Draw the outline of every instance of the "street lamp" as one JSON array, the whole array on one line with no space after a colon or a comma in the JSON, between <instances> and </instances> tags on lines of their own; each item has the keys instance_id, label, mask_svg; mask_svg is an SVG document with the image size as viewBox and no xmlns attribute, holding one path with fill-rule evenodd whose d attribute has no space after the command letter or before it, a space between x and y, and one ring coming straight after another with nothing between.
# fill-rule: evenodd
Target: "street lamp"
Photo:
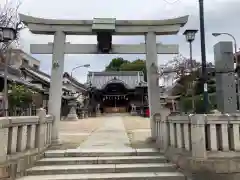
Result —
<instances>
[{"instance_id":1,"label":"street lamp","mask_svg":"<svg viewBox=\"0 0 240 180\"><path fill-rule=\"evenodd\" d=\"M16 39L16 34L17 34L15 29L14 28L4 27L0 27L0 42L8 43L8 42Z\"/></svg>"},{"instance_id":2,"label":"street lamp","mask_svg":"<svg viewBox=\"0 0 240 180\"><path fill-rule=\"evenodd\" d=\"M189 29L187 30L182 34L185 35L187 43L188 42L189 42L190 56L190 66L191 64L190 70L192 78L192 92L191 90L192 96L192 108L194 112L195 109L194 95L194 91L193 89L194 87L193 80L194 82L193 77L193 67L192 52L192 43L195 39L195 36L198 31L198 30L193 29Z\"/></svg>"},{"instance_id":3,"label":"street lamp","mask_svg":"<svg viewBox=\"0 0 240 180\"><path fill-rule=\"evenodd\" d=\"M7 82L8 70L8 62L11 57L11 52L9 51L7 51L7 56L5 57L4 70L4 98L3 102L4 108L4 112L5 116L8 116L8 86ZM17 35L17 31L15 29L7 27L0 27L0 43L8 43L8 44L12 42L12 41L16 39ZM0 53L2 53L1 51Z\"/></svg>"},{"instance_id":4,"label":"street lamp","mask_svg":"<svg viewBox=\"0 0 240 180\"><path fill-rule=\"evenodd\" d=\"M191 29L186 29L188 30L184 30L186 31L182 34L185 35L186 39L186 41L190 43L190 44L195 40L195 36L198 31L199 30Z\"/></svg>"},{"instance_id":5,"label":"street lamp","mask_svg":"<svg viewBox=\"0 0 240 180\"><path fill-rule=\"evenodd\" d=\"M237 43L236 39L232 34L228 33L212 33L212 35L216 37L222 35L227 35L231 37L233 39L234 43L234 52L236 55L237 51Z\"/></svg>"},{"instance_id":6,"label":"street lamp","mask_svg":"<svg viewBox=\"0 0 240 180\"><path fill-rule=\"evenodd\" d=\"M72 74L74 70L80 68L81 67L85 67L86 68L90 67L90 64L83 64L85 65L80 65L73 68L71 72L71 76L72 78Z\"/></svg>"}]
</instances>

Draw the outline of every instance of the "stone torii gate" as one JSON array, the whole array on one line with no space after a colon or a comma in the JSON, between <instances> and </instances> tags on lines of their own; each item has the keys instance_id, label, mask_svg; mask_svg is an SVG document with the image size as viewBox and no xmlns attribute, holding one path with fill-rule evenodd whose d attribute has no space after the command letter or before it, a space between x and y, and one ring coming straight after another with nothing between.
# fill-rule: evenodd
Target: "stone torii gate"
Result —
<instances>
[{"instance_id":1,"label":"stone torii gate","mask_svg":"<svg viewBox=\"0 0 240 180\"><path fill-rule=\"evenodd\" d=\"M181 27L182 27L188 22L188 16L185 16L173 19L163 20L119 20L107 18L104 19L98 18L91 20L59 20L38 18L21 14L20 15L20 19L29 29L33 34L54 35L54 42L47 44L32 44L30 50L32 54L52 54L52 63L51 80L49 98L49 114L54 115L55 119L53 126L53 141L58 142L59 136L59 126L61 105L62 87L62 77L64 69L64 54L97 54L101 53L110 54L146 54L147 77L148 81L148 92L150 112L150 121L152 134L152 138L156 138L156 133L153 120L155 114L160 112L161 105L160 104L158 78L157 67L158 61L157 54L178 54L178 45L169 45L157 44L156 39L156 35L174 35L178 33ZM112 35L128 35L132 36L137 35L145 35L145 44L132 45L130 44L112 44ZM71 44L65 42L66 35L97 35L98 44Z\"/></svg>"}]
</instances>

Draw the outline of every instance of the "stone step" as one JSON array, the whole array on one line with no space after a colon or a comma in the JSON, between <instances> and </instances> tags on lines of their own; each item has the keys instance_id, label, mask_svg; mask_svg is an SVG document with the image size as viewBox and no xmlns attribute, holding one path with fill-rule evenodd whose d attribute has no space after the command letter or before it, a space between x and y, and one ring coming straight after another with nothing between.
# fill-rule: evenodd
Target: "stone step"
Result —
<instances>
[{"instance_id":1,"label":"stone step","mask_svg":"<svg viewBox=\"0 0 240 180\"><path fill-rule=\"evenodd\" d=\"M46 166L38 166L28 169L27 172L28 175L44 175L63 174L71 174L92 173L117 173L138 172L171 172L176 171L176 166L172 164L168 163L150 163L146 164L104 164L98 165L100 164L84 165L66 165Z\"/></svg>"},{"instance_id":2,"label":"stone step","mask_svg":"<svg viewBox=\"0 0 240 180\"><path fill-rule=\"evenodd\" d=\"M160 155L160 153L158 150L150 148L151 149L134 149L128 148L130 149L75 149L61 150L57 150L49 151L45 152L45 157L49 158L58 157L100 157L119 156L147 156Z\"/></svg>"},{"instance_id":3,"label":"stone step","mask_svg":"<svg viewBox=\"0 0 240 180\"><path fill-rule=\"evenodd\" d=\"M167 162L167 159L163 156L116 156L112 157L73 157L53 158L45 158L40 160L35 164L39 166L48 165L71 165L90 164L120 164L147 163L162 163Z\"/></svg>"},{"instance_id":4,"label":"stone step","mask_svg":"<svg viewBox=\"0 0 240 180\"><path fill-rule=\"evenodd\" d=\"M152 172L146 173L140 172L138 173L115 173L95 174L71 174L57 175L53 175L33 176L27 176L17 179L18 180L87 180L85 179L90 180L185 180L185 179L184 175L178 172Z\"/></svg>"}]
</instances>

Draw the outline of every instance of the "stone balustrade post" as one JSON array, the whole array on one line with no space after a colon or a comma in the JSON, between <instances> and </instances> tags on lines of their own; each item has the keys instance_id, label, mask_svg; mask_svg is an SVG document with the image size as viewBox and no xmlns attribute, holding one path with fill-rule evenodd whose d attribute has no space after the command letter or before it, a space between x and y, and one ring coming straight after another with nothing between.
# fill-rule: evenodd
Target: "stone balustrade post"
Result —
<instances>
[{"instance_id":1,"label":"stone balustrade post","mask_svg":"<svg viewBox=\"0 0 240 180\"><path fill-rule=\"evenodd\" d=\"M164 151L168 148L169 140L169 134L167 126L167 119L170 114L170 110L166 108L164 108L160 110L161 119L160 124L160 130L159 137L157 139L157 144L160 149Z\"/></svg>"},{"instance_id":2,"label":"stone balustrade post","mask_svg":"<svg viewBox=\"0 0 240 180\"><path fill-rule=\"evenodd\" d=\"M5 128L5 125L9 124L9 120L7 119L5 119L0 121L0 143L1 141L0 150L0 179L4 179L8 177L9 176L8 172L8 168L5 163L6 163L7 159L7 155L8 141L8 128Z\"/></svg>"},{"instance_id":3,"label":"stone balustrade post","mask_svg":"<svg viewBox=\"0 0 240 180\"><path fill-rule=\"evenodd\" d=\"M156 143L158 143L157 140L160 135L160 125L161 117L160 113L155 113L153 116L154 123L155 125L154 126L156 134L156 139L155 137Z\"/></svg>"},{"instance_id":4,"label":"stone balustrade post","mask_svg":"<svg viewBox=\"0 0 240 180\"><path fill-rule=\"evenodd\" d=\"M45 142L45 130L46 114L46 110L42 108L41 107L38 111L37 109L37 114L39 117L39 123L36 129L36 140L35 144L36 148L37 148L41 151L42 148L44 148Z\"/></svg>"},{"instance_id":5,"label":"stone balustrade post","mask_svg":"<svg viewBox=\"0 0 240 180\"><path fill-rule=\"evenodd\" d=\"M195 115L190 115L189 117L191 121L191 134L192 140L191 138L192 148L192 157L196 159L203 159L207 158L206 146L205 127L206 119L206 115L202 114L193 114Z\"/></svg>"},{"instance_id":6,"label":"stone balustrade post","mask_svg":"<svg viewBox=\"0 0 240 180\"><path fill-rule=\"evenodd\" d=\"M5 120L0 121L0 143L1 141L0 150L0 164L4 163L7 159L7 155L8 139L8 128L3 127L9 122L7 119L3 119Z\"/></svg>"}]
</instances>

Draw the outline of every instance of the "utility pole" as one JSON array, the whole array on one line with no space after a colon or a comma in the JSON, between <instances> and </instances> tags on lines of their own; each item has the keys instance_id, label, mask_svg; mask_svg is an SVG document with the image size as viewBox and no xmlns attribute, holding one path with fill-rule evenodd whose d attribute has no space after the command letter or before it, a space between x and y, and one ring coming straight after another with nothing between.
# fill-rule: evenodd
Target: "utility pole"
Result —
<instances>
[{"instance_id":1,"label":"utility pole","mask_svg":"<svg viewBox=\"0 0 240 180\"><path fill-rule=\"evenodd\" d=\"M10 61L11 55L11 49L9 48L8 50L7 48L6 55L4 63L4 102L3 100L4 104L4 114L6 118L8 115L8 109L9 111L8 106L8 81L7 83L8 79L8 62Z\"/></svg>"},{"instance_id":2,"label":"utility pole","mask_svg":"<svg viewBox=\"0 0 240 180\"><path fill-rule=\"evenodd\" d=\"M190 65L191 71L190 69L191 73L191 89L192 103L192 110L194 114L195 110L195 98L194 100L195 96L194 98L195 94L194 89L195 88L194 85L194 77L193 73L194 73L193 69L193 65L192 50L192 41L189 42L190 54L190 63L191 67Z\"/></svg>"},{"instance_id":3,"label":"utility pole","mask_svg":"<svg viewBox=\"0 0 240 180\"><path fill-rule=\"evenodd\" d=\"M201 48L202 66L202 80L204 87L204 92L203 96L204 104L204 112L207 113L208 111L208 105L209 107L208 98L208 89L207 85L208 75L207 69L206 56L205 39L205 33L204 16L204 0L199 0L199 12L200 28L200 32Z\"/></svg>"}]
</instances>

